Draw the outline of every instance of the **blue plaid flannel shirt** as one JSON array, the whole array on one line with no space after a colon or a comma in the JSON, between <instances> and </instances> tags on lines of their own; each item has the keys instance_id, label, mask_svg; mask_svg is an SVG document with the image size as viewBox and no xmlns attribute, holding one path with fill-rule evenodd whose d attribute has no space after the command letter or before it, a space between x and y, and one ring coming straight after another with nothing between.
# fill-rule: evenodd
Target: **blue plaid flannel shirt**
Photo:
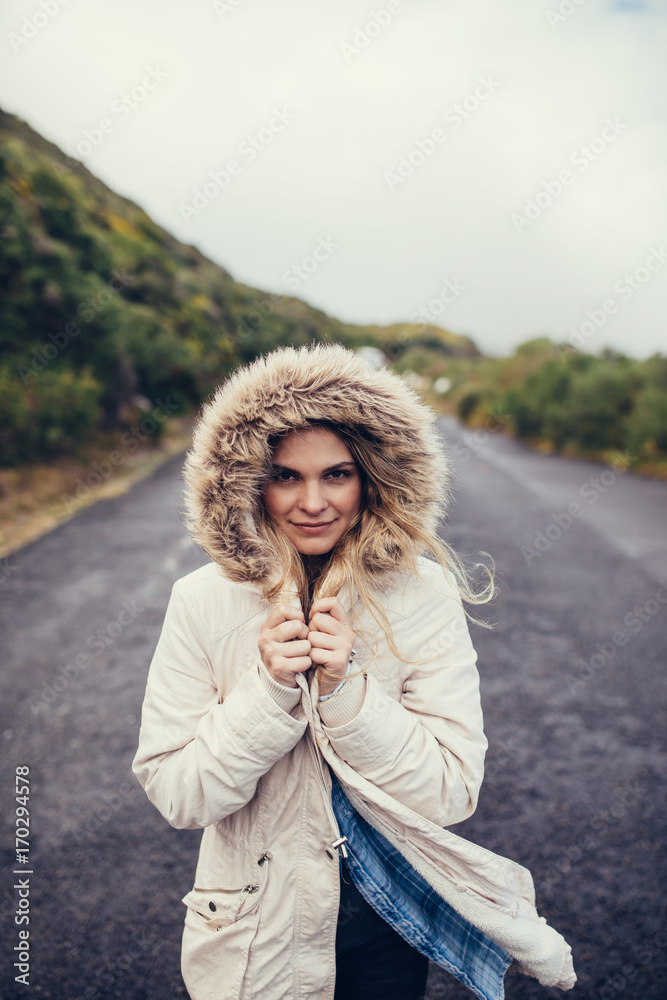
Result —
<instances>
[{"instance_id":1,"label":"blue plaid flannel shirt","mask_svg":"<svg viewBox=\"0 0 667 1000\"><path fill-rule=\"evenodd\" d=\"M411 945L470 989L482 1000L504 1000L503 979L512 958L507 952L461 916L438 895L428 883L387 840L358 814L344 794L332 771L332 803L341 834L346 836L350 854L346 860L349 871L360 893L379 915Z\"/></svg>"}]
</instances>

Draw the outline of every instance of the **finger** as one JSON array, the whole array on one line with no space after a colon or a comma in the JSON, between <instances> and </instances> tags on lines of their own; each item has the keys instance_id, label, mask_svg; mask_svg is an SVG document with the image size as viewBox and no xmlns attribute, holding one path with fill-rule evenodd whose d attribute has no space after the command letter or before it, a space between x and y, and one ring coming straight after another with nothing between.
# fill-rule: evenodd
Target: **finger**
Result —
<instances>
[{"instance_id":1,"label":"finger","mask_svg":"<svg viewBox=\"0 0 667 1000\"><path fill-rule=\"evenodd\" d=\"M310 657L313 663L319 666L325 666L328 670L332 670L342 676L344 675L348 663L348 659L342 650L332 650L323 648L311 647Z\"/></svg>"},{"instance_id":2,"label":"finger","mask_svg":"<svg viewBox=\"0 0 667 1000\"><path fill-rule=\"evenodd\" d=\"M265 628L274 628L285 621L298 620L305 622L305 618L302 610L293 606L284 604L280 604L272 609L264 625Z\"/></svg>"},{"instance_id":3,"label":"finger","mask_svg":"<svg viewBox=\"0 0 667 1000\"><path fill-rule=\"evenodd\" d=\"M342 624L350 625L350 620L340 600L336 597L323 597L315 601L311 607L310 614L312 620L313 615L317 613L324 613L329 615Z\"/></svg>"},{"instance_id":4,"label":"finger","mask_svg":"<svg viewBox=\"0 0 667 1000\"><path fill-rule=\"evenodd\" d=\"M334 617L329 613L319 612L310 618L308 627L312 631L318 631L334 635L352 637L354 634L352 623L346 617L342 622Z\"/></svg>"},{"instance_id":5,"label":"finger","mask_svg":"<svg viewBox=\"0 0 667 1000\"><path fill-rule=\"evenodd\" d=\"M313 664L320 665L325 665L330 661L331 651L313 647L310 654L310 658Z\"/></svg>"},{"instance_id":6,"label":"finger","mask_svg":"<svg viewBox=\"0 0 667 1000\"><path fill-rule=\"evenodd\" d=\"M309 631L308 636L308 640L313 647L330 650L334 650L339 648L343 648L343 642L341 637L332 633L326 633L322 631Z\"/></svg>"},{"instance_id":7,"label":"finger","mask_svg":"<svg viewBox=\"0 0 667 1000\"><path fill-rule=\"evenodd\" d=\"M309 655L312 645L306 638L299 640L291 641L288 643L276 643L276 651L280 656L288 658L291 662L295 658Z\"/></svg>"},{"instance_id":8,"label":"finger","mask_svg":"<svg viewBox=\"0 0 667 1000\"><path fill-rule=\"evenodd\" d=\"M274 641L281 642L285 642L297 639L306 639L308 632L308 627L303 621L295 620L282 622L272 630Z\"/></svg>"},{"instance_id":9,"label":"finger","mask_svg":"<svg viewBox=\"0 0 667 1000\"><path fill-rule=\"evenodd\" d=\"M344 625L336 620L328 613L319 612L310 618L309 623L309 627L310 631L319 632L335 635L339 634Z\"/></svg>"},{"instance_id":10,"label":"finger","mask_svg":"<svg viewBox=\"0 0 667 1000\"><path fill-rule=\"evenodd\" d=\"M302 656L295 658L285 658L282 662L279 658L276 662L276 670L281 670L285 673L299 673L308 670L312 665L312 661L310 656Z\"/></svg>"}]
</instances>

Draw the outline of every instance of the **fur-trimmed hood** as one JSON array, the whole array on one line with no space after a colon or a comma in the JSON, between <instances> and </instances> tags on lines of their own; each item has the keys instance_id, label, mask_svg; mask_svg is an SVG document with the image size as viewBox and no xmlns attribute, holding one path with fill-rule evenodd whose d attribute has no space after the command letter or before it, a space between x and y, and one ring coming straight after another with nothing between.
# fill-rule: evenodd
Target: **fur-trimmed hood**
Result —
<instances>
[{"instance_id":1,"label":"fur-trimmed hood","mask_svg":"<svg viewBox=\"0 0 667 1000\"><path fill-rule=\"evenodd\" d=\"M347 429L371 443L400 474L400 502L407 523L433 534L444 514L449 493L449 468L435 425L436 413L423 403L404 379L387 369L373 370L362 356L338 344L318 344L307 347L278 349L233 372L204 407L197 422L185 466L185 518L193 538L231 580L259 584L277 571L275 550L257 533L256 524L263 486L271 472L272 458L269 438L324 420ZM391 488L378 483L381 497Z\"/></svg>"}]
</instances>

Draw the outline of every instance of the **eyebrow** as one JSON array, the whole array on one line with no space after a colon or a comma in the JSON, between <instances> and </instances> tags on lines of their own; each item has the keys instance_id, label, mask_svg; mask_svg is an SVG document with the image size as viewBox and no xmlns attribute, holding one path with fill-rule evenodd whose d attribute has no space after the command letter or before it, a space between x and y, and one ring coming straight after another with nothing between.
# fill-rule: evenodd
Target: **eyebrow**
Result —
<instances>
[{"instance_id":1,"label":"eyebrow","mask_svg":"<svg viewBox=\"0 0 667 1000\"><path fill-rule=\"evenodd\" d=\"M326 468L322 470L322 474L339 469L346 466L354 466L357 464L353 461L342 461ZM298 474L299 471L286 466L278 464L273 464L272 468L275 470L285 471Z\"/></svg>"}]
</instances>

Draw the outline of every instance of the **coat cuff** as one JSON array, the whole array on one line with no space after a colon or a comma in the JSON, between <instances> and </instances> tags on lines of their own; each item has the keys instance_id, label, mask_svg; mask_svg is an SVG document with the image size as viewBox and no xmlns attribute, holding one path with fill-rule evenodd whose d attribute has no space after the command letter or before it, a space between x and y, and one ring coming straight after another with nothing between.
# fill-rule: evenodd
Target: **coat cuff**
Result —
<instances>
[{"instance_id":1,"label":"coat cuff","mask_svg":"<svg viewBox=\"0 0 667 1000\"><path fill-rule=\"evenodd\" d=\"M327 700L318 703L319 714L325 728L337 728L351 721L357 716L363 705L366 693L366 678L363 674L352 678L346 682L340 692Z\"/></svg>"},{"instance_id":2,"label":"coat cuff","mask_svg":"<svg viewBox=\"0 0 667 1000\"><path fill-rule=\"evenodd\" d=\"M260 678L264 687L281 709L282 708L288 714L298 705L301 699L301 688L297 686L293 688L285 685L279 684L271 675L263 662L260 661L258 665Z\"/></svg>"}]
</instances>

